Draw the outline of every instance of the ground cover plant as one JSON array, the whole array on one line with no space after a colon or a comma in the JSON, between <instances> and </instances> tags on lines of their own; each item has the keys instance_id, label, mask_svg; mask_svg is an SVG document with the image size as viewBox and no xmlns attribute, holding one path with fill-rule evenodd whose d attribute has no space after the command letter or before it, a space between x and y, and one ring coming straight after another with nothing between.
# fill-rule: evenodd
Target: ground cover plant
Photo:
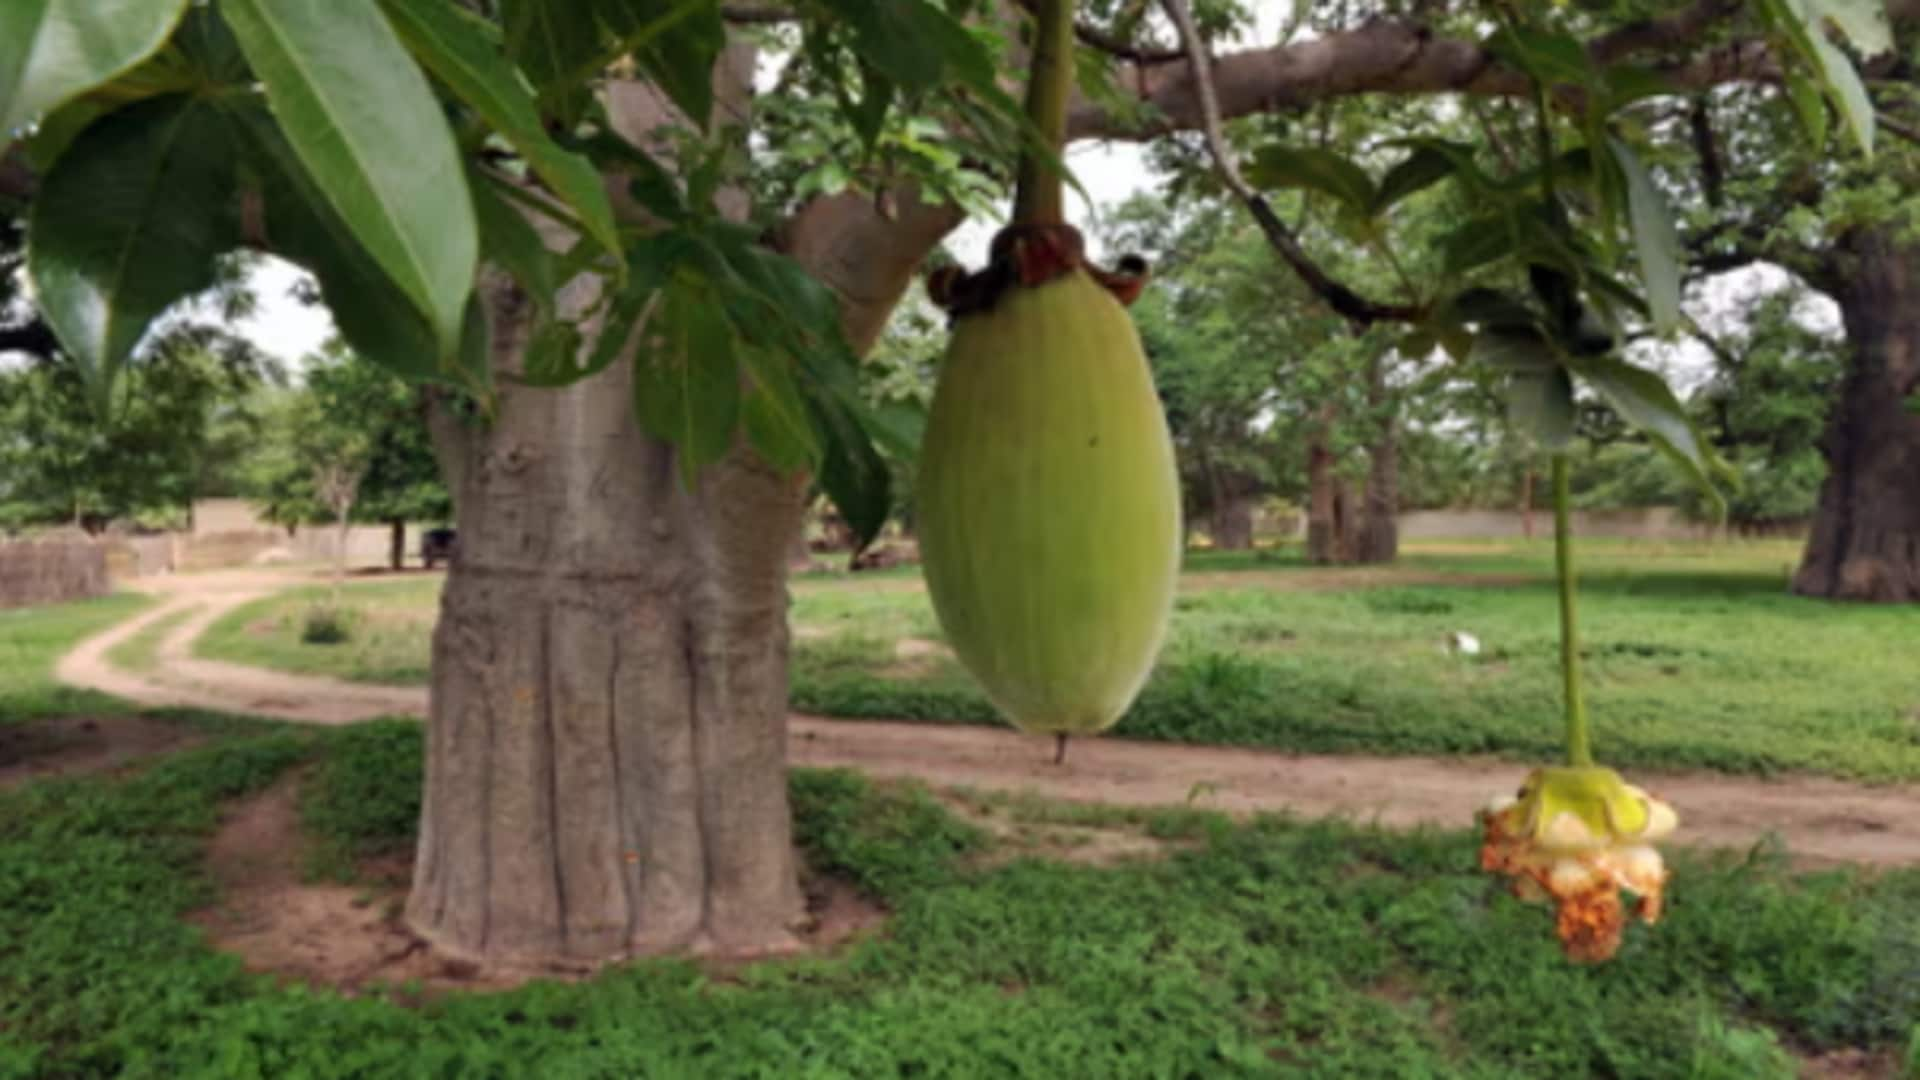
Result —
<instances>
[{"instance_id":1,"label":"ground cover plant","mask_svg":"<svg viewBox=\"0 0 1920 1080\"><path fill-rule=\"evenodd\" d=\"M1141 698L1114 730L1119 736L1316 751L1501 755L1538 761L1557 752L1558 680L1550 549L1546 544L1452 544L1415 547L1393 571L1308 568L1291 551L1190 555L1167 650ZM1905 660L1920 643L1920 622L1902 610L1827 603L1786 594L1792 548L1778 543L1637 545L1596 541L1583 554L1584 647L1599 755L1620 766L1700 767L1743 772L1804 769L1877 779L1920 777L1920 681ZM799 710L837 716L993 723L992 708L940 644L937 621L911 567L878 574L802 577L794 583L792 702ZM350 589L349 599L392 634L340 648L298 645L299 593L263 600L226 615L200 644L207 656L382 682L392 671L425 669L434 598L430 581L411 581ZM1463 630L1480 642L1477 656L1448 649L1448 635Z\"/></svg>"},{"instance_id":2,"label":"ground cover plant","mask_svg":"<svg viewBox=\"0 0 1920 1080\"><path fill-rule=\"evenodd\" d=\"M397 986L354 999L246 973L177 916L212 899L198 859L222 806L308 761L302 809L309 837L356 853L406 847L419 791L419 728L402 723L308 732L254 729L160 762L133 777L39 781L0 797L0 1076L555 1075L715 1076L1030 1075L1514 1076L1561 1075L1788 1077L1810 1062L1851 1060L1887 1076L1920 1063L1912 1022L1920 1003L1920 875L1788 874L1778 852L1681 857L1672 913L1657 933L1632 934L1616 963L1593 969L1567 965L1531 910L1473 868L1474 837L1464 832L1404 834L1270 819L1237 825L1208 813L1104 815L1012 800L971 808L1021 819L1150 824L1186 842L1166 858L1098 868L1033 859L979 860L992 842L916 786L876 785L848 772L797 772L792 781L797 837L815 871L844 876L892 909L886 931L826 955L709 972L682 960L635 962L579 984L537 983L505 993L424 995Z\"/></svg>"},{"instance_id":3,"label":"ground cover plant","mask_svg":"<svg viewBox=\"0 0 1920 1080\"><path fill-rule=\"evenodd\" d=\"M0 611L0 724L76 714L124 711L125 705L103 695L64 686L51 676L54 661L78 640L129 617L151 601L135 594L122 593L83 602Z\"/></svg>"},{"instance_id":4,"label":"ground cover plant","mask_svg":"<svg viewBox=\"0 0 1920 1080\"><path fill-rule=\"evenodd\" d=\"M194 647L199 655L255 665L376 683L408 684L425 683L428 678L432 627L437 616L441 577L431 576L350 585L342 590L337 600L331 587L317 586L298 589L239 606L214 622ZM320 605L332 610L347 631L345 641L321 643L303 642L309 616Z\"/></svg>"}]
</instances>

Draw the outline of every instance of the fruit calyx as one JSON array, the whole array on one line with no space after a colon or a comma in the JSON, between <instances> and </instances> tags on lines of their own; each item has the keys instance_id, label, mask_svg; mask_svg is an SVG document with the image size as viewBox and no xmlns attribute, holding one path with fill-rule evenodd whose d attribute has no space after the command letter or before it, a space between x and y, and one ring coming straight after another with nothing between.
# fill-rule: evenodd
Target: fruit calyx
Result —
<instances>
[{"instance_id":1,"label":"fruit calyx","mask_svg":"<svg viewBox=\"0 0 1920 1080\"><path fill-rule=\"evenodd\" d=\"M1081 232L1070 224L1013 224L1001 230L992 241L988 267L971 274L955 266L942 267L928 275L927 289L930 299L953 319L991 309L1007 289L1016 286L1033 288L1076 270L1084 270L1126 306L1135 300L1151 274L1146 260L1133 253L1122 257L1112 271L1100 268L1087 261Z\"/></svg>"}]
</instances>

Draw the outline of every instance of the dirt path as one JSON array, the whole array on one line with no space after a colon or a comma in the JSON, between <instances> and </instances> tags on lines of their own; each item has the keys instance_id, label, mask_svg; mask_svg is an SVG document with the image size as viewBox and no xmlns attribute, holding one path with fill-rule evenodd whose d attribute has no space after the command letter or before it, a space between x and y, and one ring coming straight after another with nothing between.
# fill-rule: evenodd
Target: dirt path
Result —
<instances>
[{"instance_id":1,"label":"dirt path","mask_svg":"<svg viewBox=\"0 0 1920 1080\"><path fill-rule=\"evenodd\" d=\"M790 758L796 766L851 767L879 777L919 779L936 786L1034 794L1064 801L1143 806L1190 805L1236 813L1283 811L1306 817L1334 815L1396 827L1463 827L1489 795L1516 787L1525 766L1496 760L1313 755L1103 739L1076 742L1065 767L1051 765L1051 743L998 728L839 720L795 715L790 722ZM151 705L192 707L319 724L344 724L382 715L425 715L425 688L379 687L192 658L191 644L216 618L247 600L303 582L286 572L246 571L183 576L152 585L164 602L76 647L56 668L63 681ZM1704 845L1745 847L1775 832L1802 861L1920 864L1920 785L1864 785L1808 775L1765 780L1706 773L1636 774L1635 778L1680 807L1686 841ZM200 608L162 641L155 671L136 674L110 665L106 651L152 621L191 605Z\"/></svg>"}]
</instances>

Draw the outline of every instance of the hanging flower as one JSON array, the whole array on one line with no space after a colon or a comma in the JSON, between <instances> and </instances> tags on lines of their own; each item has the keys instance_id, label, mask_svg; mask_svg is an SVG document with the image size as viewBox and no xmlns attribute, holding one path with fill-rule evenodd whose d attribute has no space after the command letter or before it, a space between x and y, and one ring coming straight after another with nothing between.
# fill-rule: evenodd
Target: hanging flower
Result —
<instances>
[{"instance_id":1,"label":"hanging flower","mask_svg":"<svg viewBox=\"0 0 1920 1080\"><path fill-rule=\"evenodd\" d=\"M1667 871L1652 842L1672 833L1679 822L1671 805L1626 782L1614 770L1592 766L1542 767L1531 773L1517 795L1497 798L1481 814L1484 831L1481 868L1511 877L1514 894L1525 900L1552 900L1557 906L1557 932L1570 959L1582 962L1602 962L1616 953L1629 915L1622 890L1635 896L1631 913L1651 925L1660 916Z\"/></svg>"}]
</instances>

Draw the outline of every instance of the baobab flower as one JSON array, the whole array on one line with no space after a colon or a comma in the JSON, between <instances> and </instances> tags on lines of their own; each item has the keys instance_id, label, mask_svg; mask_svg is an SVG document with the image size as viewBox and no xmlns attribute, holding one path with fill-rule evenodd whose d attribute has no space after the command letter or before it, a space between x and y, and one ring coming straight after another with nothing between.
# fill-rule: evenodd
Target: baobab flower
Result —
<instances>
[{"instance_id":1,"label":"baobab flower","mask_svg":"<svg viewBox=\"0 0 1920 1080\"><path fill-rule=\"evenodd\" d=\"M1582 962L1605 961L1617 951L1628 915L1621 891L1634 894L1632 913L1651 925L1660 916L1667 871L1652 842L1673 833L1678 819L1671 805L1626 782L1612 769L1593 766L1541 767L1530 774L1517 796L1497 797L1482 813L1484 840L1480 858L1483 869L1511 877L1514 894L1525 900L1551 900L1557 905L1557 932L1570 959Z\"/></svg>"}]
</instances>

